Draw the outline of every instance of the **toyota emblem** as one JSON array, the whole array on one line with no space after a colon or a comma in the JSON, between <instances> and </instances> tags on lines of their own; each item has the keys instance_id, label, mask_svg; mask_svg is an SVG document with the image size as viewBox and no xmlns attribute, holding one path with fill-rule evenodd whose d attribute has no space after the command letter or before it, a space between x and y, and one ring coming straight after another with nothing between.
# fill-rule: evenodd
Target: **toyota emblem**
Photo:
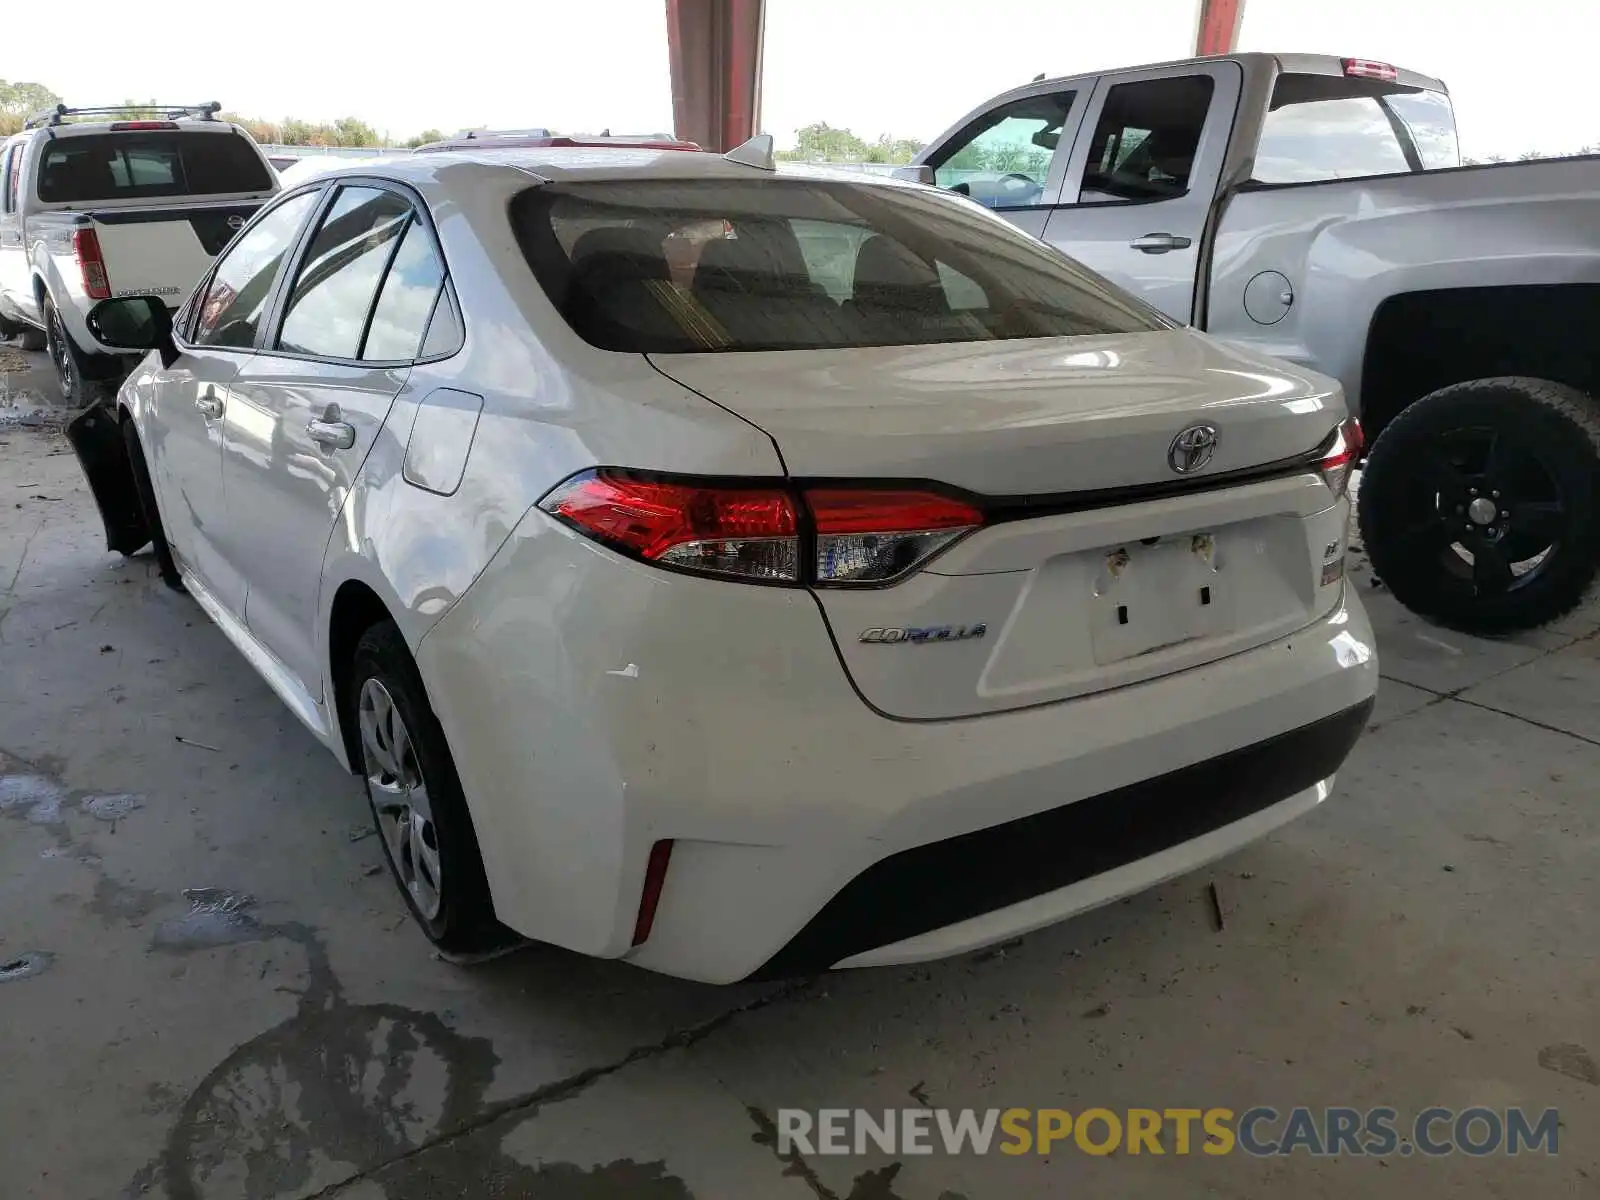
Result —
<instances>
[{"instance_id":1,"label":"toyota emblem","mask_svg":"<svg viewBox=\"0 0 1600 1200\"><path fill-rule=\"evenodd\" d=\"M1212 459L1219 437L1217 427L1207 424L1197 424L1184 429L1175 436L1169 447L1168 462L1173 471L1180 474L1188 474L1205 467Z\"/></svg>"},{"instance_id":2,"label":"toyota emblem","mask_svg":"<svg viewBox=\"0 0 1600 1200\"><path fill-rule=\"evenodd\" d=\"M228 217L226 222L230 229L237 231L245 225L246 221L245 217L236 214Z\"/></svg>"}]
</instances>

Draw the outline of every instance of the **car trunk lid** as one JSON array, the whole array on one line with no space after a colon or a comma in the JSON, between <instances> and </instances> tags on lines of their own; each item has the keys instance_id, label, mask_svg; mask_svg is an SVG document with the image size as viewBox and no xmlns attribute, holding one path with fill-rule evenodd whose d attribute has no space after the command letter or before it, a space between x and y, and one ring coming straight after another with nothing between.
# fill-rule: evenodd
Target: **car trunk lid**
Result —
<instances>
[{"instance_id":1,"label":"car trunk lid","mask_svg":"<svg viewBox=\"0 0 1600 1200\"><path fill-rule=\"evenodd\" d=\"M1152 333L867 349L657 356L653 361L666 374L767 431L796 479L853 485L916 481L960 489L980 499L985 525L905 579L879 588L821 587L815 589L845 667L866 701L892 717L934 720L996 712L1127 685L1236 653L1299 629L1337 604L1348 514L1309 461L1346 416L1337 385L1181 330ZM1200 426L1215 433L1208 460L1203 438L1182 444L1179 435Z\"/></svg>"}]
</instances>

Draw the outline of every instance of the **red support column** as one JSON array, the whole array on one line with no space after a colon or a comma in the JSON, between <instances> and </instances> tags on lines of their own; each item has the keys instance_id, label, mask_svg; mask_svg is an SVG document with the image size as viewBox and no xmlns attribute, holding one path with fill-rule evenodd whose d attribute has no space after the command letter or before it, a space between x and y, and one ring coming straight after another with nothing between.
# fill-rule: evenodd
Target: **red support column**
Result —
<instances>
[{"instance_id":1,"label":"red support column","mask_svg":"<svg viewBox=\"0 0 1600 1200\"><path fill-rule=\"evenodd\" d=\"M1236 47L1246 0L1199 0L1195 54L1200 55L1217 55L1231 53Z\"/></svg>"},{"instance_id":2,"label":"red support column","mask_svg":"<svg viewBox=\"0 0 1600 1200\"><path fill-rule=\"evenodd\" d=\"M724 151L742 143L758 131L765 0L666 0L674 117L677 135L713 150Z\"/></svg>"}]
</instances>

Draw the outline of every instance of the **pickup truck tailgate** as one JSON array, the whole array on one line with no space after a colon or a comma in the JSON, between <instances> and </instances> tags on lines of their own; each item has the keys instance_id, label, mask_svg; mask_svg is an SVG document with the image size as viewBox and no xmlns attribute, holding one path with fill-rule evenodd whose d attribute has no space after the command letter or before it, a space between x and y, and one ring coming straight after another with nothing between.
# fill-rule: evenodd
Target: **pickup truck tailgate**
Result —
<instances>
[{"instance_id":1,"label":"pickup truck tailgate","mask_svg":"<svg viewBox=\"0 0 1600 1200\"><path fill-rule=\"evenodd\" d=\"M220 252L260 206L259 200L238 203L166 206L151 208L94 210L87 214L100 246L113 295L145 294L164 297L170 306L177 307Z\"/></svg>"}]
</instances>

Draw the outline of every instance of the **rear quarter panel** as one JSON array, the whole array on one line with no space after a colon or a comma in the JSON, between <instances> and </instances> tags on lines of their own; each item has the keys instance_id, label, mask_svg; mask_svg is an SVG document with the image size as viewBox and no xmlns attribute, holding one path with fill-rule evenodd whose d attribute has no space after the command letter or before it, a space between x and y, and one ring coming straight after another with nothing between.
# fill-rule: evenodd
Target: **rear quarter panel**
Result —
<instances>
[{"instance_id":1,"label":"rear quarter panel","mask_svg":"<svg viewBox=\"0 0 1600 1200\"><path fill-rule=\"evenodd\" d=\"M1231 196L1220 223L1212 269L1208 329L1212 334L1339 378L1353 409L1359 411L1363 360L1369 330L1378 305L1393 295L1426 290L1600 281L1600 157L1588 157L1427 172L1423 174L1248 189ZM1285 307L1273 300L1283 288L1268 271L1281 274L1294 298L1280 318L1270 323L1246 311L1245 294L1253 280L1252 308L1264 293L1269 318Z\"/></svg>"}]
</instances>

